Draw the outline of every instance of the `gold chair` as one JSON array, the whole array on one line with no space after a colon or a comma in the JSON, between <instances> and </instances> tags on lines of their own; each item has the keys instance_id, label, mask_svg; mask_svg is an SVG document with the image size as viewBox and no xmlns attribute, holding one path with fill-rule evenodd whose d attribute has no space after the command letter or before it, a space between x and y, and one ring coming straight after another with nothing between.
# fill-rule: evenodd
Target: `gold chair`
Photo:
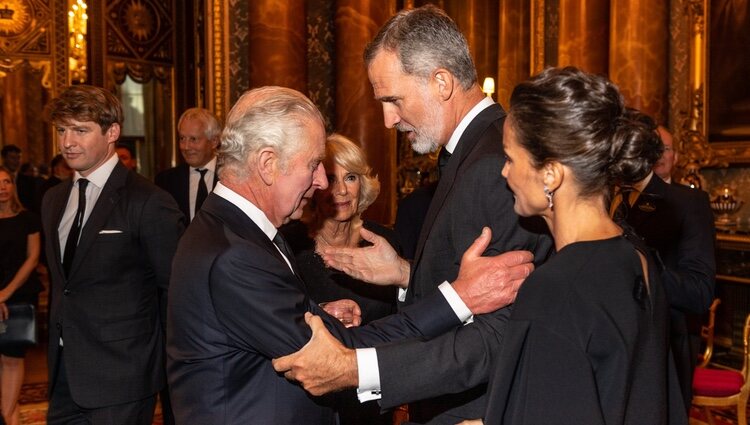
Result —
<instances>
[{"instance_id":1,"label":"gold chair","mask_svg":"<svg viewBox=\"0 0 750 425\"><path fill-rule=\"evenodd\" d=\"M737 413L738 425L747 425L747 403L750 389L750 314L745 319L743 334L744 355L742 371L697 367L693 381L693 405L703 408L709 424L714 425L713 417L710 411L710 407L736 407Z\"/></svg>"},{"instance_id":2,"label":"gold chair","mask_svg":"<svg viewBox=\"0 0 750 425\"><path fill-rule=\"evenodd\" d=\"M701 336L705 345L703 353L699 354L698 361L698 367L706 367L709 363L713 353L715 322L716 311L721 301L719 298L715 298L712 303L709 310L709 316L707 325L702 326L701 331Z\"/></svg>"}]
</instances>

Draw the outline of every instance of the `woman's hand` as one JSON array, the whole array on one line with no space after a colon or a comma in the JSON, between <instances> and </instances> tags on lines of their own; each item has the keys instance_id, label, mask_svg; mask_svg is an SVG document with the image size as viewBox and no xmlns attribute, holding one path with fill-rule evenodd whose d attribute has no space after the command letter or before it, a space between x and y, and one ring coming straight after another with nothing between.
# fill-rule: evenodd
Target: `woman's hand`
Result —
<instances>
[{"instance_id":1,"label":"woman's hand","mask_svg":"<svg viewBox=\"0 0 750 425\"><path fill-rule=\"evenodd\" d=\"M8 318L9 314L7 306L5 302L1 302L3 303L0 303L0 318L2 321L6 321Z\"/></svg>"},{"instance_id":2,"label":"woman's hand","mask_svg":"<svg viewBox=\"0 0 750 425\"><path fill-rule=\"evenodd\" d=\"M9 291L7 287L1 290L0 291L0 303L4 303L9 299L12 294L12 291Z\"/></svg>"}]
</instances>

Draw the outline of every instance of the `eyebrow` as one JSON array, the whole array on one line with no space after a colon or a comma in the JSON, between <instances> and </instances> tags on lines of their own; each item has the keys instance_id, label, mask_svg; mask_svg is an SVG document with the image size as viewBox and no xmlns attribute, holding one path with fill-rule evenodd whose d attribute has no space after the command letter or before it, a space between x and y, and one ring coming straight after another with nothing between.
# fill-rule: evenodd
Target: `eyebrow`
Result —
<instances>
[{"instance_id":1,"label":"eyebrow","mask_svg":"<svg viewBox=\"0 0 750 425\"><path fill-rule=\"evenodd\" d=\"M384 96L380 97L376 97L376 100L387 103L392 103L401 99L401 97L393 96Z\"/></svg>"}]
</instances>

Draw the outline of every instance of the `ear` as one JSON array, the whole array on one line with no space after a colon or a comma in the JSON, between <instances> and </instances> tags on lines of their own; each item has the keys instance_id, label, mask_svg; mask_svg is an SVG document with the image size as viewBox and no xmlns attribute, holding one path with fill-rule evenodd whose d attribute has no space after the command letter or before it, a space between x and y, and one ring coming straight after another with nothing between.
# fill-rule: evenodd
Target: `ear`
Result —
<instances>
[{"instance_id":1,"label":"ear","mask_svg":"<svg viewBox=\"0 0 750 425\"><path fill-rule=\"evenodd\" d=\"M209 140L211 141L210 142L212 149L217 149L220 141L220 135L219 137L218 135Z\"/></svg>"},{"instance_id":2,"label":"ear","mask_svg":"<svg viewBox=\"0 0 750 425\"><path fill-rule=\"evenodd\" d=\"M564 179L565 171L564 166L560 163L556 161L551 161L544 164L542 168L542 174L543 184L551 191L556 191L561 185Z\"/></svg>"},{"instance_id":3,"label":"ear","mask_svg":"<svg viewBox=\"0 0 750 425\"><path fill-rule=\"evenodd\" d=\"M105 133L105 135L107 139L107 143L115 143L119 139L121 131L121 128L119 123L113 123Z\"/></svg>"},{"instance_id":4,"label":"ear","mask_svg":"<svg viewBox=\"0 0 750 425\"><path fill-rule=\"evenodd\" d=\"M279 161L279 157L275 150L270 147L266 147L256 154L251 156L256 163L254 168L256 168L260 177L264 183L268 186L272 185L275 180L278 173L280 173Z\"/></svg>"},{"instance_id":5,"label":"ear","mask_svg":"<svg viewBox=\"0 0 750 425\"><path fill-rule=\"evenodd\" d=\"M439 68L433 72L432 77L432 81L435 85L436 90L440 99L444 101L450 99L452 96L456 81L455 80L453 75L449 71L445 69Z\"/></svg>"}]
</instances>

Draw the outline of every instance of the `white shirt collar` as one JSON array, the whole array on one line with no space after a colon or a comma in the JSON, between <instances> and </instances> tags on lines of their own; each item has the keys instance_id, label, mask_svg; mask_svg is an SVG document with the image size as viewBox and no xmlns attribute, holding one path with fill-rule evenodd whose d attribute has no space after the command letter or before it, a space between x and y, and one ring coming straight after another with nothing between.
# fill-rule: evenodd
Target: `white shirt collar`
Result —
<instances>
[{"instance_id":1,"label":"white shirt collar","mask_svg":"<svg viewBox=\"0 0 750 425\"><path fill-rule=\"evenodd\" d=\"M197 170L198 168L203 169L207 169L213 173L217 172L216 171L217 158L215 155L210 161L203 166L201 167L191 167L192 170Z\"/></svg>"},{"instance_id":2,"label":"white shirt collar","mask_svg":"<svg viewBox=\"0 0 750 425\"><path fill-rule=\"evenodd\" d=\"M468 126L478 114L495 103L490 97L484 97L481 101L476 104L463 118L452 134L445 148L448 152L453 153L461 137Z\"/></svg>"},{"instance_id":3,"label":"white shirt collar","mask_svg":"<svg viewBox=\"0 0 750 425\"><path fill-rule=\"evenodd\" d=\"M105 162L92 172L85 178L94 185L99 188L103 188L110 176L119 161L119 158L113 150L112 156ZM77 171L74 171L73 183L84 177Z\"/></svg>"},{"instance_id":4,"label":"white shirt collar","mask_svg":"<svg viewBox=\"0 0 750 425\"><path fill-rule=\"evenodd\" d=\"M213 191L216 194L234 205L244 212L268 237L270 241L276 236L277 230L275 227L263 212L251 202L237 193L223 185L220 181L219 181Z\"/></svg>"}]
</instances>

